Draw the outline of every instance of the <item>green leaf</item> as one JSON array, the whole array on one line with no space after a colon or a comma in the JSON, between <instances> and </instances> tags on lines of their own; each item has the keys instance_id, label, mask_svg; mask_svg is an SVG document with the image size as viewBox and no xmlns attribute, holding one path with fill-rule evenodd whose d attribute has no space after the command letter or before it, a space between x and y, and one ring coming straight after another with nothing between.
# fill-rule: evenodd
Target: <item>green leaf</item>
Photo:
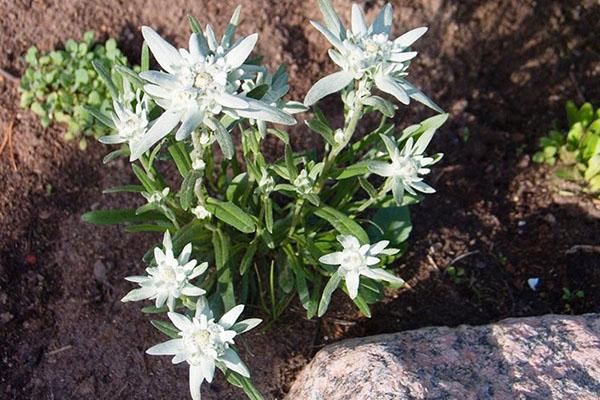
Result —
<instances>
[{"instance_id":1,"label":"green leaf","mask_svg":"<svg viewBox=\"0 0 600 400\"><path fill-rule=\"evenodd\" d=\"M151 320L151 324L157 329L169 337L173 339L177 339L180 338L179 334L179 330L172 324L169 322L157 320Z\"/></svg>"},{"instance_id":2,"label":"green leaf","mask_svg":"<svg viewBox=\"0 0 600 400\"><path fill-rule=\"evenodd\" d=\"M362 227L352 219L335 209L326 205L323 205L316 210L315 210L314 214L330 223L340 234L347 235L353 235L363 244L369 244L369 237Z\"/></svg>"},{"instance_id":3,"label":"green leaf","mask_svg":"<svg viewBox=\"0 0 600 400\"><path fill-rule=\"evenodd\" d=\"M125 77L133 84L140 87L144 85L144 81L139 77L137 73L130 68L124 65L118 64L114 65L114 69L124 77Z\"/></svg>"},{"instance_id":4,"label":"green leaf","mask_svg":"<svg viewBox=\"0 0 600 400\"><path fill-rule=\"evenodd\" d=\"M193 33L202 33L202 29L201 26L195 17L191 15L188 15L188 19L191 29Z\"/></svg>"},{"instance_id":5,"label":"green leaf","mask_svg":"<svg viewBox=\"0 0 600 400\"><path fill-rule=\"evenodd\" d=\"M225 158L229 160L233 158L235 151L233 141L231 135L223 125L219 123L216 123L214 132L218 143L222 151Z\"/></svg>"},{"instance_id":6,"label":"green leaf","mask_svg":"<svg viewBox=\"0 0 600 400\"><path fill-rule=\"evenodd\" d=\"M179 172L182 177L186 177L191 168L191 160L189 154L186 150L183 142L176 142L169 146L168 145L168 150L175 163L177 168Z\"/></svg>"},{"instance_id":7,"label":"green leaf","mask_svg":"<svg viewBox=\"0 0 600 400\"><path fill-rule=\"evenodd\" d=\"M247 93L247 97L253 98L258 100L262 99L269 89L269 85L265 84L262 84L257 86Z\"/></svg>"},{"instance_id":8,"label":"green leaf","mask_svg":"<svg viewBox=\"0 0 600 400\"><path fill-rule=\"evenodd\" d=\"M269 197L265 197L264 200L263 205L265 212L265 226L268 232L272 233L273 231L273 208L271 199Z\"/></svg>"},{"instance_id":9,"label":"green leaf","mask_svg":"<svg viewBox=\"0 0 600 400\"><path fill-rule=\"evenodd\" d=\"M390 241L391 246L397 246L407 240L412 229L409 209L405 206L400 207L396 206L389 206L377 210L371 221L378 227L372 226L368 227L369 236L373 243L384 239Z\"/></svg>"},{"instance_id":10,"label":"green leaf","mask_svg":"<svg viewBox=\"0 0 600 400\"><path fill-rule=\"evenodd\" d=\"M246 191L248 187L249 181L248 174L245 172L235 176L229 184L226 190L226 199L230 201L239 200L243 196Z\"/></svg>"},{"instance_id":11,"label":"green leaf","mask_svg":"<svg viewBox=\"0 0 600 400\"><path fill-rule=\"evenodd\" d=\"M327 310L333 293L338 287L342 279L337 271L332 274L325 287L322 294L318 309L318 317L323 316Z\"/></svg>"},{"instance_id":12,"label":"green leaf","mask_svg":"<svg viewBox=\"0 0 600 400\"><path fill-rule=\"evenodd\" d=\"M104 125L112 129L116 129L116 128L112 119L101 111L99 108L93 106L83 105L84 109L88 112L96 119Z\"/></svg>"},{"instance_id":13,"label":"green leaf","mask_svg":"<svg viewBox=\"0 0 600 400\"><path fill-rule=\"evenodd\" d=\"M370 173L368 166L368 162L360 162L349 166L342 170L335 178L338 180L342 180L358 176L364 175Z\"/></svg>"},{"instance_id":14,"label":"green leaf","mask_svg":"<svg viewBox=\"0 0 600 400\"><path fill-rule=\"evenodd\" d=\"M298 172L294 160L294 156L293 151L290 145L291 144L286 144L285 147L285 162L288 174L289 180L289 181L293 182L297 177L298 176Z\"/></svg>"},{"instance_id":15,"label":"green leaf","mask_svg":"<svg viewBox=\"0 0 600 400\"><path fill-rule=\"evenodd\" d=\"M304 121L310 129L315 132L322 136L327 143L332 147L336 145L336 142L334 138L333 131L329 126L318 120L314 119L315 120L310 120Z\"/></svg>"},{"instance_id":16,"label":"green leaf","mask_svg":"<svg viewBox=\"0 0 600 400\"><path fill-rule=\"evenodd\" d=\"M240 208L232 202L225 202L212 198L208 198L206 207L209 212L222 221L244 233L251 233L255 231L255 224L252 218Z\"/></svg>"},{"instance_id":17,"label":"green leaf","mask_svg":"<svg viewBox=\"0 0 600 400\"><path fill-rule=\"evenodd\" d=\"M131 164L132 169L134 173L142 185L143 185L147 192L152 192L160 189L152 180L143 169L136 164Z\"/></svg>"},{"instance_id":18,"label":"green leaf","mask_svg":"<svg viewBox=\"0 0 600 400\"><path fill-rule=\"evenodd\" d=\"M103 164L106 164L116 159L129 154L129 150L127 148L123 147L123 148L113 151L106 155L103 159Z\"/></svg>"},{"instance_id":19,"label":"green leaf","mask_svg":"<svg viewBox=\"0 0 600 400\"><path fill-rule=\"evenodd\" d=\"M580 177L578 173L576 168L570 167L564 167L556 170L555 173L556 176L562 179L572 181L577 181Z\"/></svg>"},{"instance_id":20,"label":"green leaf","mask_svg":"<svg viewBox=\"0 0 600 400\"><path fill-rule=\"evenodd\" d=\"M174 252L180 252L187 243L205 243L209 241L211 237L211 233L206 229L202 221L194 219L180 229L174 234L172 239Z\"/></svg>"},{"instance_id":21,"label":"green leaf","mask_svg":"<svg viewBox=\"0 0 600 400\"><path fill-rule=\"evenodd\" d=\"M212 241L215 257L215 262L217 269L217 280L219 283L219 292L226 311L234 307L236 303L233 287L233 282L232 275L229 263L230 255L230 241L228 236L218 228L213 232Z\"/></svg>"},{"instance_id":22,"label":"green leaf","mask_svg":"<svg viewBox=\"0 0 600 400\"><path fill-rule=\"evenodd\" d=\"M150 64L149 55L149 49L148 45L146 41L144 41L143 44L141 54L140 70L141 72L148 71L149 69Z\"/></svg>"},{"instance_id":23,"label":"green leaf","mask_svg":"<svg viewBox=\"0 0 600 400\"><path fill-rule=\"evenodd\" d=\"M138 224L136 225L131 225L126 227L125 230L128 232L132 233L153 232L159 232L163 233L167 230L170 229L166 226L154 224Z\"/></svg>"},{"instance_id":24,"label":"green leaf","mask_svg":"<svg viewBox=\"0 0 600 400\"><path fill-rule=\"evenodd\" d=\"M85 222L100 225L106 225L126 223L134 223L160 220L167 221L166 217L162 214L157 212L149 212L141 214L136 214L136 209L112 209L108 210L100 210L84 213L80 218Z\"/></svg>"},{"instance_id":25,"label":"green leaf","mask_svg":"<svg viewBox=\"0 0 600 400\"><path fill-rule=\"evenodd\" d=\"M118 92L112 80L110 73L101 62L97 60L93 60L92 65L98 74L106 85L111 95L114 99L118 99Z\"/></svg>"},{"instance_id":26,"label":"green leaf","mask_svg":"<svg viewBox=\"0 0 600 400\"><path fill-rule=\"evenodd\" d=\"M310 294L306 282L306 276L298 258L290 245L283 248L286 254L288 263L292 270L295 276L296 287L298 294L299 299L303 307L308 310L310 306Z\"/></svg>"},{"instance_id":27,"label":"green leaf","mask_svg":"<svg viewBox=\"0 0 600 400\"><path fill-rule=\"evenodd\" d=\"M264 400L261 394L253 385L249 378L244 377L237 373L228 369L224 369L224 373L228 382L233 385L237 387L242 388L249 400Z\"/></svg>"},{"instance_id":28,"label":"green leaf","mask_svg":"<svg viewBox=\"0 0 600 400\"><path fill-rule=\"evenodd\" d=\"M118 193L128 192L139 193L144 191L144 187L140 185L120 185L122 186L117 186L108 188L102 191L103 194Z\"/></svg>"},{"instance_id":29,"label":"green leaf","mask_svg":"<svg viewBox=\"0 0 600 400\"><path fill-rule=\"evenodd\" d=\"M255 254L257 250L259 241L254 239L249 245L246 250L240 264L240 267L239 271L240 275L245 275L252 263Z\"/></svg>"},{"instance_id":30,"label":"green leaf","mask_svg":"<svg viewBox=\"0 0 600 400\"><path fill-rule=\"evenodd\" d=\"M200 171L192 170L185 177L182 183L181 188L179 194L180 204L182 209L186 210L190 209L194 200L194 192L196 181L201 178L202 174Z\"/></svg>"},{"instance_id":31,"label":"green leaf","mask_svg":"<svg viewBox=\"0 0 600 400\"><path fill-rule=\"evenodd\" d=\"M144 307L141 309L142 313L153 314L164 313L168 312L168 308L166 305L158 308L156 306L152 305L153 306L148 306Z\"/></svg>"},{"instance_id":32,"label":"green leaf","mask_svg":"<svg viewBox=\"0 0 600 400\"><path fill-rule=\"evenodd\" d=\"M275 136L281 140L284 144L288 144L290 143L289 134L286 132L282 130L273 128L268 128L267 132Z\"/></svg>"},{"instance_id":33,"label":"green leaf","mask_svg":"<svg viewBox=\"0 0 600 400\"><path fill-rule=\"evenodd\" d=\"M594 112L593 107L590 103L584 103L581 107L578 114L578 120L582 123L584 127L587 127L592 121L594 116Z\"/></svg>"},{"instance_id":34,"label":"green leaf","mask_svg":"<svg viewBox=\"0 0 600 400\"><path fill-rule=\"evenodd\" d=\"M579 111L574 102L570 100L566 102L566 110L569 126L571 126L577 122L578 122L579 118Z\"/></svg>"},{"instance_id":35,"label":"green leaf","mask_svg":"<svg viewBox=\"0 0 600 400\"><path fill-rule=\"evenodd\" d=\"M355 304L359 309L367 318L371 318L371 313L369 307L367 303L359 293L353 300Z\"/></svg>"},{"instance_id":36,"label":"green leaf","mask_svg":"<svg viewBox=\"0 0 600 400\"><path fill-rule=\"evenodd\" d=\"M395 108L393 104L389 101L382 98L378 96L371 96L363 99L363 104L373 107L373 109L379 112L387 117L392 118L395 113Z\"/></svg>"}]
</instances>

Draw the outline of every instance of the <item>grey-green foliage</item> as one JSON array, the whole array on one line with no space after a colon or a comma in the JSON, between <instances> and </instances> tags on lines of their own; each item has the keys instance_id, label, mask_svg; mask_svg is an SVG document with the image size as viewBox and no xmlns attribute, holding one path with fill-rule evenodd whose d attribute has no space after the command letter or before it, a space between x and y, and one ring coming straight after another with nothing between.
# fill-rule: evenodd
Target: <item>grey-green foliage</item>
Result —
<instances>
[{"instance_id":1,"label":"grey-green foliage","mask_svg":"<svg viewBox=\"0 0 600 400\"><path fill-rule=\"evenodd\" d=\"M98 62L106 66L117 64L127 65L127 60L118 47L115 39L109 39L103 44L96 44L94 32L85 32L81 43L71 39L64 42L64 49L53 50L47 53L41 52L34 46L27 51L25 57L28 67L22 77L20 84L21 99L20 103L22 108L30 108L39 118L42 126L47 127L54 122L67 124L66 139L79 138L82 150L87 146L85 136L99 137L106 134L109 129L94 119L86 110L85 106L92 106L108 113L112 108L111 95L91 63Z\"/></svg>"},{"instance_id":2,"label":"grey-green foliage","mask_svg":"<svg viewBox=\"0 0 600 400\"><path fill-rule=\"evenodd\" d=\"M566 110L569 127L567 132L557 129L552 130L548 135L540 139L540 150L534 154L533 160L538 163L545 163L549 165L559 165L556 171L557 176L563 179L575 181L581 183L585 192L597 195L600 191L600 109L596 109L588 102L578 108L572 101L566 103Z\"/></svg>"}]
</instances>

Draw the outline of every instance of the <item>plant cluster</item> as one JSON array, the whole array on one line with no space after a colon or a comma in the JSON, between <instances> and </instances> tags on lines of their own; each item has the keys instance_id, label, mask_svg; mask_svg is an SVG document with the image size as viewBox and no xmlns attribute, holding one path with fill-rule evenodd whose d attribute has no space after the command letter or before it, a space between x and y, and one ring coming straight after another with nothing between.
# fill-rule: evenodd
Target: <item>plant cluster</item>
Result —
<instances>
[{"instance_id":1,"label":"plant cluster","mask_svg":"<svg viewBox=\"0 0 600 400\"><path fill-rule=\"evenodd\" d=\"M582 184L584 192L596 195L600 194L600 109L595 110L590 103L585 103L579 108L570 100L566 105L566 112L569 125L569 129L566 133L557 129L551 131L548 136L542 137L540 141L541 150L534 154L533 160L538 163L545 163L549 165L555 165L559 160L560 166L556 171L556 175L563 179L574 181Z\"/></svg>"},{"instance_id":2,"label":"plant cluster","mask_svg":"<svg viewBox=\"0 0 600 400\"><path fill-rule=\"evenodd\" d=\"M99 210L83 215L85 221L102 224L125 223L131 232L164 232L163 244L145 254L146 274L126 278L137 285L122 301L152 300L154 304L141 310L148 313L167 313L169 320L152 320L152 324L172 339L147 350L152 355L174 355L173 362L189 364L191 398L200 399L200 383L213 380L215 368L221 369L231 383L243 388L249 398L261 398L249 379L249 371L236 352L234 338L259 324L258 318L236 322L246 304L258 305L273 321L296 296L310 318L325 314L334 290L344 291L364 315L370 316L369 305L383 298L385 286L400 287L404 281L384 268L402 255L412 226L408 206L420 202L422 195L435 192L423 179L442 154L426 155L426 150L435 132L448 117L443 113L397 131L391 120L397 107L388 97L406 105L412 98L441 113L441 109L407 80L410 61L418 54L410 48L427 30L420 27L393 39L392 34L392 6L386 5L373 23L368 25L360 8L353 4L351 29L345 28L328 0L318 0L325 21L312 23L331 43L330 57L342 70L319 80L309 91L303 103L285 100L289 82L284 66L272 74L251 54L258 36L235 37L241 11L238 6L221 40L209 24L203 30L196 19L190 16L191 33L188 49L176 49L149 27L141 28L145 43L163 71L149 69L148 51L143 51L140 74L124 67L117 68L119 83L102 73L113 96L113 112L94 111L95 116L113 131L99 141L123 146L106 157L106 162L127 155L139 183L111 188L106 192L138 192L146 201L137 209ZM305 124L324 139L324 152L293 150L288 132L280 128L296 123L292 114L308 110L312 105L314 117ZM315 104L324 97L340 91L345 122L335 127ZM281 140L284 150L280 159L269 161L260 149L267 135ZM361 120L369 114L380 119L380 124L361 136L356 131ZM171 162L180 175L171 179L160 171Z\"/></svg>"},{"instance_id":3,"label":"plant cluster","mask_svg":"<svg viewBox=\"0 0 600 400\"><path fill-rule=\"evenodd\" d=\"M94 119L85 107L94 107L105 112L112 111L111 96L92 63L99 63L106 66L113 65L127 65L127 60L118 48L115 40L111 38L103 44L95 44L95 35L92 31L84 33L82 42L67 40L64 44L64 50L54 50L43 54L35 47L30 47L25 56L28 67L21 79L20 86L21 98L20 103L22 108L29 108L38 116L43 127L49 127L53 121L66 124L68 128L65 136L68 140L80 137L80 147L84 150L87 144L85 136L99 137L108 133L108 128Z\"/></svg>"}]
</instances>

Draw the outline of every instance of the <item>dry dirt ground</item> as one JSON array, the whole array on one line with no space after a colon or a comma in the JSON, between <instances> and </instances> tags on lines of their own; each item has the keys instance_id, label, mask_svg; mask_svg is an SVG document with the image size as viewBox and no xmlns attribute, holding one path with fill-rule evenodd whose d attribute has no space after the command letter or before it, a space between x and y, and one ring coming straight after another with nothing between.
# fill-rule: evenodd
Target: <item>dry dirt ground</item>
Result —
<instances>
[{"instance_id":1,"label":"dry dirt ground","mask_svg":"<svg viewBox=\"0 0 600 400\"><path fill-rule=\"evenodd\" d=\"M600 310L600 253L568 250L574 246L599 244L600 211L592 199L559 197L551 172L529 162L537 141L555 122L562 122L565 100L600 102L600 6L597 1L544 0L460 1L394 1L396 33L427 24L431 29L416 47L421 54L411 68L412 79L452 115L432 145L447 154L429 179L439 191L413 210L414 227L409 251L396 271L410 286L390 295L369 320L361 317L342 296L335 297L333 311L322 321L305 321L296 303L270 331L258 330L248 335L241 347L258 387L268 399L282 398L297 372L324 343L347 337L437 325L478 324L512 316L567 312L583 313ZM14 123L13 147L0 156L0 399L146 399L187 398L187 369L172 366L167 358L145 356L143 350L163 339L134 304L122 304L118 299L131 288L122 278L142 269L141 256L158 238L127 234L117 227L101 228L83 224L78 216L89 209L134 205L139 199L101 194L102 188L133 181L125 162L103 167L101 159L108 149L96 144L83 153L62 140L62 127L43 129L31 113L19 109L16 84L0 77L0 124ZM24 71L23 53L33 44L46 51L71 38L78 38L88 29L116 38L132 63L139 59L140 25L152 25L172 41L184 45L188 34L186 15L191 14L222 31L237 2L209 0L134 1L0 0L0 67L18 77ZM239 0L244 7L241 33L260 32L257 50L273 66L285 61L289 66L293 98L301 99L314 80L335 69L326 56L327 43L307 22L319 17L315 1ZM205 398L237 399L243 396L220 379L204 388ZM293 131L297 148L321 144L301 124ZM398 122L405 126L429 114L417 106L398 114ZM584 290L586 297L570 305L561 300L561 289ZM465 271L465 280L456 282L444 271L450 264ZM534 293L525 283L530 276L542 279L540 289ZM324 105L328 114L339 111L339 101L328 99ZM370 17L384 3L380 1L365 1ZM339 0L334 3L348 18L350 2ZM9 162L9 150L16 160L16 171Z\"/></svg>"}]
</instances>

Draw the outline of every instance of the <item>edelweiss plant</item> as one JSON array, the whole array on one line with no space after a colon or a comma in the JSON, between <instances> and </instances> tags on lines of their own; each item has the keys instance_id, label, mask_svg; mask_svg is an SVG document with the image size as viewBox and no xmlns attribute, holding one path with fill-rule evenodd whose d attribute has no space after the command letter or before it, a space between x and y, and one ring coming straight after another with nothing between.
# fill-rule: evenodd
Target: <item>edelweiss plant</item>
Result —
<instances>
[{"instance_id":1,"label":"edelweiss plant","mask_svg":"<svg viewBox=\"0 0 600 400\"><path fill-rule=\"evenodd\" d=\"M254 313L259 307L271 320L276 319L296 296L310 318L326 313L333 291L344 291L365 316L370 316L369 305L383 298L385 285L400 287L404 281L386 269L403 253L411 227L408 207L420 201L421 194L435 192L424 180L441 155L426 156L429 142L448 116L442 113L398 132L391 121L397 106L387 97L407 105L412 98L439 112L440 108L407 80L410 61L417 55L410 47L427 29L420 27L392 40L392 8L387 4L372 24L368 25L359 6L352 7L352 30L345 30L329 1L320 0L324 23L312 22L334 46L329 53L342 70L317 81L302 103L285 100L289 79L282 66L273 75L251 54L258 36L234 37L241 10L237 8L221 40L210 25L204 29L190 16L192 32L187 49L177 49L148 27L141 28L145 42L139 74L120 65L118 82L103 74L114 97L112 114L96 112L97 118L114 130L100 141L122 147L107 156L106 161L128 155L139 184L120 186L105 192L138 192L146 202L137 209L102 210L84 214L84 220L99 224L124 223L131 232L164 232L163 244L144 255L147 275L128 277L129 281L138 284L122 301L154 301L141 310L148 313L167 313L168 320L154 320L151 324L173 339L148 349L150 355L174 355L173 363L189 363L191 398L200 399L200 383L213 380L215 367L222 370L231 383L242 388L250 398L262 398L249 379L250 373L234 348L234 338L259 324L260 320L250 319L235 323L247 303ZM313 106L307 126L325 139L324 151L293 151L288 133L280 127L296 123L291 114L305 110ZM344 117L343 126L333 126L316 104L322 97L341 91ZM284 150L282 158L269 162L260 149L267 135L282 141ZM380 116L379 125L363 134L356 133L361 120ZM180 176L164 175L163 164L174 163ZM162 70L149 70L150 51Z\"/></svg>"}]
</instances>

